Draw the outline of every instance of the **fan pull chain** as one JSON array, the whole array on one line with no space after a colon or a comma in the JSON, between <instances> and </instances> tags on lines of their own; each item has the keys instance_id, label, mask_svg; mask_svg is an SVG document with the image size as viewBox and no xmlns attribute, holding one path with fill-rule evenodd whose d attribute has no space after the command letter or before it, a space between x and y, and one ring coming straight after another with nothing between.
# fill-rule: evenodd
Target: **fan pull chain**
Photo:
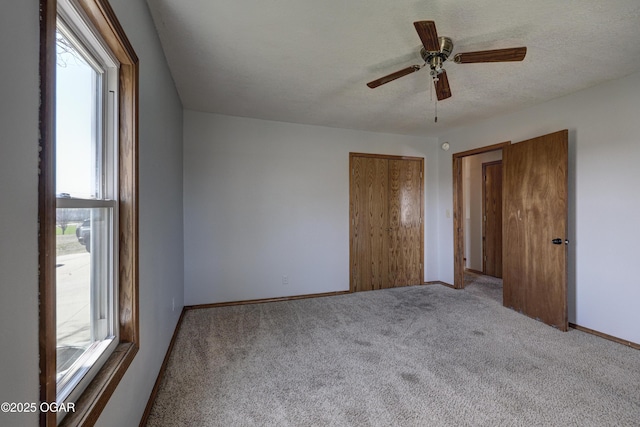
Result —
<instances>
[{"instance_id":1,"label":"fan pull chain","mask_svg":"<svg viewBox=\"0 0 640 427\"><path fill-rule=\"evenodd\" d=\"M436 124L438 120L437 111L438 102L436 99L435 104L435 116L434 121Z\"/></svg>"},{"instance_id":2,"label":"fan pull chain","mask_svg":"<svg viewBox=\"0 0 640 427\"><path fill-rule=\"evenodd\" d=\"M438 102L437 97L436 100L434 102L434 123L437 123L437 106ZM437 74L434 78L434 85L432 85L432 92L434 87L438 80ZM432 100L433 102L433 98L432 96Z\"/></svg>"},{"instance_id":3,"label":"fan pull chain","mask_svg":"<svg viewBox=\"0 0 640 427\"><path fill-rule=\"evenodd\" d=\"M435 102L433 96L434 88L439 79L437 75L437 73L433 78L433 83L430 87L430 100L435 103L434 122L437 123L437 107L438 101L436 97Z\"/></svg>"},{"instance_id":4,"label":"fan pull chain","mask_svg":"<svg viewBox=\"0 0 640 427\"><path fill-rule=\"evenodd\" d=\"M430 101L433 101L433 97L434 85L431 84L430 87Z\"/></svg>"}]
</instances>

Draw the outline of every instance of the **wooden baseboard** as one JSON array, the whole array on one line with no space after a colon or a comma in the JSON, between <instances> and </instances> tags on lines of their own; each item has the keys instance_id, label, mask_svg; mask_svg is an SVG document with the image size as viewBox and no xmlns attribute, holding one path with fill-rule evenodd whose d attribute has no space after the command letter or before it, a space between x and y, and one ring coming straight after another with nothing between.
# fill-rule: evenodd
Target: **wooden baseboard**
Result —
<instances>
[{"instance_id":1,"label":"wooden baseboard","mask_svg":"<svg viewBox=\"0 0 640 427\"><path fill-rule=\"evenodd\" d=\"M139 425L139 427L144 427L146 424L160 387L161 382L167 367L169 358L171 354L179 331L186 311L184 307L182 310L174 331L168 348L153 388L149 398Z\"/></svg>"},{"instance_id":2,"label":"wooden baseboard","mask_svg":"<svg viewBox=\"0 0 640 427\"><path fill-rule=\"evenodd\" d=\"M428 281L430 282L425 282L422 284L427 285L436 285L434 284L440 285L454 289L456 289L453 285L442 281Z\"/></svg>"},{"instance_id":3,"label":"wooden baseboard","mask_svg":"<svg viewBox=\"0 0 640 427\"><path fill-rule=\"evenodd\" d=\"M640 344L636 343L603 333L589 328L583 327L579 325L573 323L569 323L569 327L587 333L592 334L599 337L636 349L640 350Z\"/></svg>"},{"instance_id":4,"label":"wooden baseboard","mask_svg":"<svg viewBox=\"0 0 640 427\"><path fill-rule=\"evenodd\" d=\"M307 294L291 296L272 298L238 301L205 304L185 306L185 310L197 309L212 308L230 306L266 303L288 301L302 299L315 298L348 294L352 292L349 291L337 291L333 292L312 294Z\"/></svg>"},{"instance_id":5,"label":"wooden baseboard","mask_svg":"<svg viewBox=\"0 0 640 427\"><path fill-rule=\"evenodd\" d=\"M465 268L465 272L469 272L477 274L484 275L485 273L481 271L475 270L476 269Z\"/></svg>"}]
</instances>

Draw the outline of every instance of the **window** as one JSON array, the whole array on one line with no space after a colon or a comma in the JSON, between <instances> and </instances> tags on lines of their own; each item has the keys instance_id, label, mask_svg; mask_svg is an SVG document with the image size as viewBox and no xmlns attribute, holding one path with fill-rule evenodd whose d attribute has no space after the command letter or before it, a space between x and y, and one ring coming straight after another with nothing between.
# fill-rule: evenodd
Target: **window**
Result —
<instances>
[{"instance_id":1,"label":"window","mask_svg":"<svg viewBox=\"0 0 640 427\"><path fill-rule=\"evenodd\" d=\"M41 425L52 426L58 424L75 425L95 422L138 349L137 243L137 59L107 0L41 0L41 114L39 202L40 326L41 402L63 404L72 411L41 412Z\"/></svg>"},{"instance_id":2,"label":"window","mask_svg":"<svg viewBox=\"0 0 640 427\"><path fill-rule=\"evenodd\" d=\"M114 302L117 291L117 233L118 227L117 208L117 112L118 64L95 36L71 3L60 0L58 6L56 41L56 134L55 155L56 185L56 323L56 363L57 403L76 399L118 344L117 307Z\"/></svg>"}]
</instances>

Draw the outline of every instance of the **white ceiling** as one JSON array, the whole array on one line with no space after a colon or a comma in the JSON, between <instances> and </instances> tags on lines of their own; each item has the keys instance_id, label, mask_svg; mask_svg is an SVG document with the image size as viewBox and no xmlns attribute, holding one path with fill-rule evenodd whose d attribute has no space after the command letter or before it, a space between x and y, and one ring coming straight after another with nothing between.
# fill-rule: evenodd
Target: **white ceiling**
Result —
<instances>
[{"instance_id":1,"label":"white ceiling","mask_svg":"<svg viewBox=\"0 0 640 427\"><path fill-rule=\"evenodd\" d=\"M536 104L640 71L640 0L393 0L147 0L181 99L186 109L279 121L412 135L435 136L450 128ZM365 83L413 64L422 64L418 54L420 41L412 23L418 20L435 20L439 35L453 38L455 47L451 58L458 52L526 46L528 51L524 62L477 64L456 64L448 60L445 65L453 96L438 103L438 123L434 123L435 94L426 68L375 89L369 89Z\"/></svg>"}]
</instances>

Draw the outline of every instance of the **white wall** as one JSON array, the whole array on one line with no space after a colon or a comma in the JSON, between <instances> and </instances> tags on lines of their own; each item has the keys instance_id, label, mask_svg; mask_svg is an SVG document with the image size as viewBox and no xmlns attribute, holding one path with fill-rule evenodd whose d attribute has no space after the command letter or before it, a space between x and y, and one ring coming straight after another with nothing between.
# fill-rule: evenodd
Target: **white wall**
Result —
<instances>
[{"instance_id":1,"label":"white wall","mask_svg":"<svg viewBox=\"0 0 640 427\"><path fill-rule=\"evenodd\" d=\"M483 271L483 253L482 238L483 216L482 208L483 184L483 177L482 164L489 162L500 160L502 157L502 151L492 151L462 158L463 176L463 209L465 222L464 227L464 234L466 267L478 271Z\"/></svg>"},{"instance_id":2,"label":"white wall","mask_svg":"<svg viewBox=\"0 0 640 427\"><path fill-rule=\"evenodd\" d=\"M636 270L640 229L637 225L638 212L640 212L640 169L636 166L640 155L640 72L627 77L607 83L521 111L454 130L441 136L440 142L448 141L451 145L450 152L440 152L438 215L440 219L439 242L441 279L450 283L453 279L453 238L451 219L446 217L446 211L452 209L451 154L509 140L516 142L564 129L569 129L569 278L569 320L579 325L634 342L640 342L640 310L636 309L640 297L640 282Z\"/></svg>"},{"instance_id":3,"label":"white wall","mask_svg":"<svg viewBox=\"0 0 640 427\"><path fill-rule=\"evenodd\" d=\"M437 229L433 203L437 200L435 140L431 139L293 124L186 111L184 140L185 260L185 304L190 305L349 290L349 151L425 157L426 229ZM437 241L425 231L425 279L437 279ZM290 278L287 286L282 283L283 274Z\"/></svg>"},{"instance_id":4,"label":"white wall","mask_svg":"<svg viewBox=\"0 0 640 427\"><path fill-rule=\"evenodd\" d=\"M182 158L182 109L144 1L140 0L110 0L111 4L124 27L140 59L140 350L98 422L101 426L137 426L139 422L183 305ZM37 186L39 13L37 0L12 2L0 8L0 50L6 60L0 68L0 112L0 272L0 338L3 344L0 353L0 402L39 402L38 360ZM0 426L33 426L38 424L38 414L0 414ZM175 298L176 310L172 311L172 298Z\"/></svg>"},{"instance_id":5,"label":"white wall","mask_svg":"<svg viewBox=\"0 0 640 427\"><path fill-rule=\"evenodd\" d=\"M0 338L2 345L0 352L0 402L39 402L38 330L37 220L38 98L38 54L39 46L38 1L18 1L0 5L0 48L3 58L0 74L0 189ZM0 413L0 426L33 426L38 424L38 414L12 414Z\"/></svg>"}]
</instances>

